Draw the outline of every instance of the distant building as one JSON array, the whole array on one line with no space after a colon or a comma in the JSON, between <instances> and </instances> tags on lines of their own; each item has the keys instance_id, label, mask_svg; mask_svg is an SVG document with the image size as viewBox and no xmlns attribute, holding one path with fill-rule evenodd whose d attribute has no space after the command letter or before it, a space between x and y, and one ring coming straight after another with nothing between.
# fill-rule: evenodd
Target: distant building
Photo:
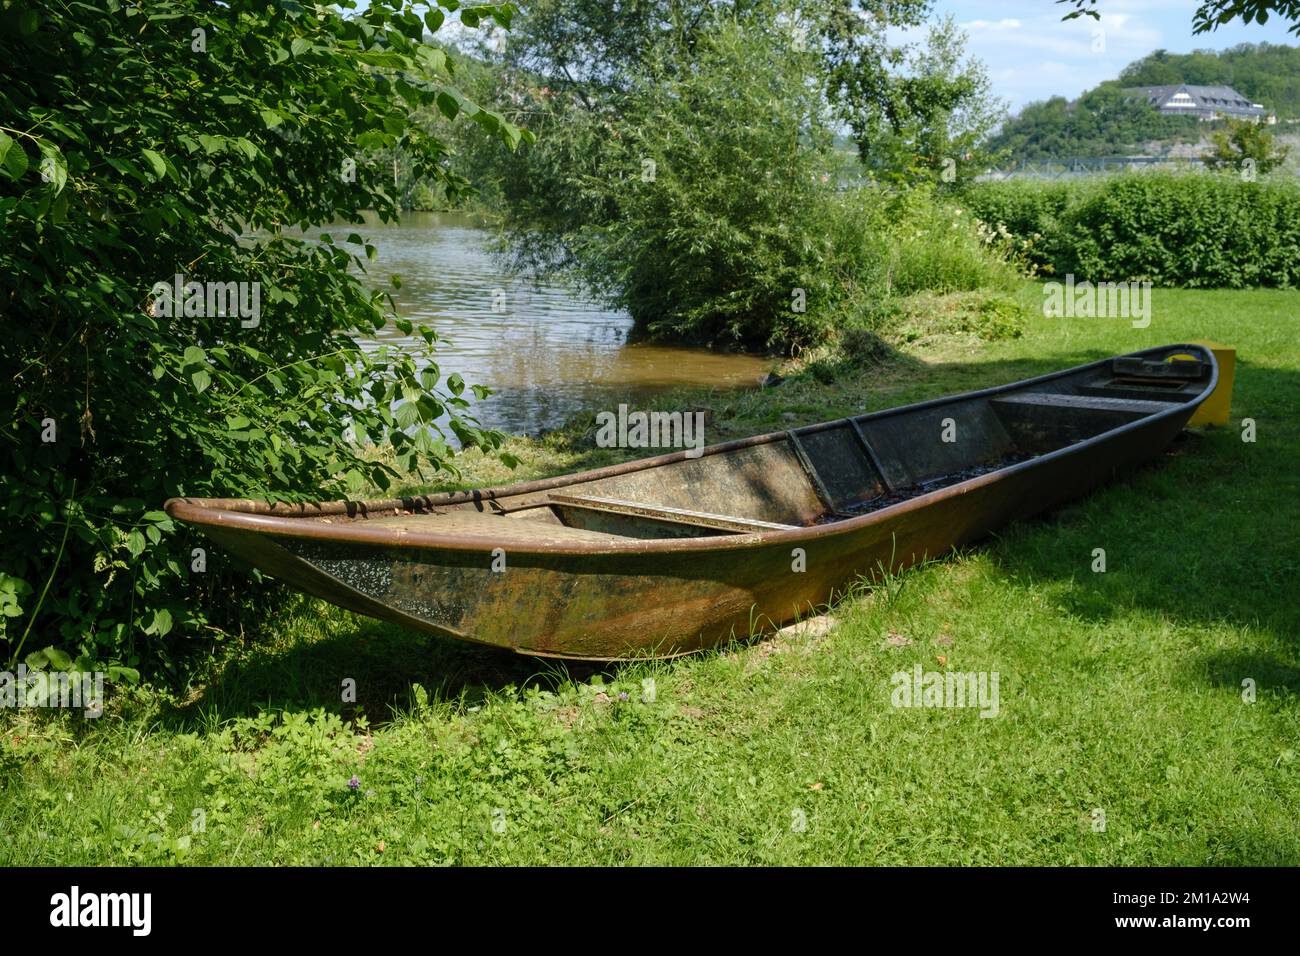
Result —
<instances>
[{"instance_id":1,"label":"distant building","mask_svg":"<svg viewBox=\"0 0 1300 956\"><path fill-rule=\"evenodd\" d=\"M1261 104L1253 103L1230 87L1224 86L1200 86L1181 84L1128 88L1124 92L1132 96L1144 98L1162 114L1192 116L1208 121L1227 117L1241 119L1249 119L1270 124L1276 123L1276 116L1268 112Z\"/></svg>"}]
</instances>

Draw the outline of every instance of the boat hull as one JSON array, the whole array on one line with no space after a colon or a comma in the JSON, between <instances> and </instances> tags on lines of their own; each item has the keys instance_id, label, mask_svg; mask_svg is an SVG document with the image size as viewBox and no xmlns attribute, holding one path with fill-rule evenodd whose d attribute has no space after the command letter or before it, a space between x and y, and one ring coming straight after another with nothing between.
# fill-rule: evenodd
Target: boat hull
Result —
<instances>
[{"instance_id":1,"label":"boat hull","mask_svg":"<svg viewBox=\"0 0 1300 956\"><path fill-rule=\"evenodd\" d=\"M853 587L977 541L1008 523L1080 497L1123 472L1160 458L1215 384L1212 365L1207 383L1186 401L1061 448L861 516L782 531L698 537L675 541L652 538L592 545L559 541L533 545L525 538L392 533L341 518L304 521L207 505L205 517L191 504L169 503L169 512L189 521L203 516L204 531L227 550L294 587L356 612L429 632L539 656L599 660L677 656L771 630L818 610ZM487 511L504 501L532 507L554 488L555 480L491 492L468 504L465 494L426 499L432 504ZM781 437L765 436L709 451L748 448L755 463L730 481L751 483L780 464L768 448ZM569 487L604 487L630 470L623 466L566 478ZM919 422L936 420L946 407L942 400L910 407ZM878 428L872 434L883 444L887 436ZM680 461L680 456L664 456L659 462ZM861 417L868 429L874 416Z\"/></svg>"}]
</instances>

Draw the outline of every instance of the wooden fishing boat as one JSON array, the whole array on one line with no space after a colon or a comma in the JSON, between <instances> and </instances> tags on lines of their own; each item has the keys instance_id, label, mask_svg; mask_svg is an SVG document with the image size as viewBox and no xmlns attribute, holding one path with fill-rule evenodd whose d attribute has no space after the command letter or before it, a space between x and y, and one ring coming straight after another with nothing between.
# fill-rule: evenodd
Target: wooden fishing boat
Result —
<instances>
[{"instance_id":1,"label":"wooden fishing boat","mask_svg":"<svg viewBox=\"0 0 1300 956\"><path fill-rule=\"evenodd\" d=\"M1158 347L998 387L711 446L695 458L682 451L586 472L504 487L398 499L296 505L225 499L172 499L164 506L172 517L198 526L219 545L276 578L349 610L426 631L542 656L598 660L677 655L781 626L825 604L849 585L970 543L1009 522L1082 495L1122 471L1159 457L1218 383L1216 357L1200 345Z\"/></svg>"}]
</instances>

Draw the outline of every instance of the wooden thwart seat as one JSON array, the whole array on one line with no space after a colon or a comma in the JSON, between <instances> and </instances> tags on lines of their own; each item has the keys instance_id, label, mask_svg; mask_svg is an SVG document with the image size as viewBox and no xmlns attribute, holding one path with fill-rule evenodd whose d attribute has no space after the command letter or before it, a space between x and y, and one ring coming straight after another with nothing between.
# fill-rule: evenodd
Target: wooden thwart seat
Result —
<instances>
[{"instance_id":1,"label":"wooden thwart seat","mask_svg":"<svg viewBox=\"0 0 1300 956\"><path fill-rule=\"evenodd\" d=\"M584 495L550 494L547 499L553 504L634 517L642 517L664 522L708 528L724 532L743 533L792 529L796 526L664 506L648 505L623 499Z\"/></svg>"},{"instance_id":2,"label":"wooden thwart seat","mask_svg":"<svg viewBox=\"0 0 1300 956\"><path fill-rule=\"evenodd\" d=\"M993 401L999 404L1026 405L1114 412L1129 412L1145 415L1161 412L1183 403L1152 400L1146 400L1101 396L1038 392L1022 392L995 397Z\"/></svg>"},{"instance_id":3,"label":"wooden thwart seat","mask_svg":"<svg viewBox=\"0 0 1300 956\"><path fill-rule=\"evenodd\" d=\"M618 535L585 529L568 527L559 523L539 522L522 517L526 512L504 515L465 510L450 510L366 519L367 525L389 528L408 533L430 532L458 536L483 538L493 544L508 548L524 546L541 541L556 544L597 544L619 539Z\"/></svg>"}]
</instances>

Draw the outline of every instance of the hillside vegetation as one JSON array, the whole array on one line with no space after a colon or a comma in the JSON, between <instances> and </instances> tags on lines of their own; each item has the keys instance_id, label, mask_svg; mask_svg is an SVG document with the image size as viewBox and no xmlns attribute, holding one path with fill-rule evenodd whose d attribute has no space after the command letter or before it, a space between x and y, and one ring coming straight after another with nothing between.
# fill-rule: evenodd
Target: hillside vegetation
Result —
<instances>
[{"instance_id":1,"label":"hillside vegetation","mask_svg":"<svg viewBox=\"0 0 1300 956\"><path fill-rule=\"evenodd\" d=\"M1242 44L1223 51L1198 51L1188 54L1172 54L1160 49L1126 67L1117 80L1107 81L1070 102L1061 96L1027 104L1015 118L1008 120L989 141L990 150L1012 161L1058 158L1161 153L1173 145L1197 143L1211 126L1192 117L1162 115L1145 102L1132 99L1124 91L1129 87L1177 84L1229 86L1275 113L1283 127L1300 120L1300 47L1266 44Z\"/></svg>"},{"instance_id":2,"label":"hillside vegetation","mask_svg":"<svg viewBox=\"0 0 1300 956\"><path fill-rule=\"evenodd\" d=\"M1300 47L1264 43L1254 44L1245 43L1221 51L1201 50L1186 54L1176 54L1158 50L1131 64L1122 71L1118 84L1127 87L1184 83L1194 85L1225 85L1230 86L1276 113L1280 120L1300 120Z\"/></svg>"}]
</instances>

